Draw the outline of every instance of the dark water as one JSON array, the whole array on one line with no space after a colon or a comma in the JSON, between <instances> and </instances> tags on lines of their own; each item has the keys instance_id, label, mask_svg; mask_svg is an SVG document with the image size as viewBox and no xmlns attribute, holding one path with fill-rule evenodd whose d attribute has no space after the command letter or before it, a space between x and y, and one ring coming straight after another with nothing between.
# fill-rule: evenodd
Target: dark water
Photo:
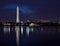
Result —
<instances>
[{"instance_id":1,"label":"dark water","mask_svg":"<svg viewBox=\"0 0 60 46\"><path fill-rule=\"evenodd\" d=\"M29 26L24 26L24 30L23 31L24 31L23 35L21 35L21 33L19 32L20 35L20 38L19 38L19 46L55 46L55 45L57 46L60 45L60 26L36 26L36 27L29 27ZM14 29L14 26L11 26L10 33L9 32L6 33L3 31L3 26L0 26L0 46L17 46L17 43L16 43L16 33ZM33 32L30 31L30 33L29 36L26 34L26 27L33 28L34 29ZM12 27L13 27L13 31L12 31ZM21 29L21 28L20 28ZM21 31L21 30L20 31Z\"/></svg>"}]
</instances>

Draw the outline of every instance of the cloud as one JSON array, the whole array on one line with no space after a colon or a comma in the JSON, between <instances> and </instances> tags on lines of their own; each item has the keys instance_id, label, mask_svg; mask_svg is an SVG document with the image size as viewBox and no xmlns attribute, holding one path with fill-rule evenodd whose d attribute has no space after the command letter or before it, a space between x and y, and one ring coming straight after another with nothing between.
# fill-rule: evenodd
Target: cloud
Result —
<instances>
[{"instance_id":1,"label":"cloud","mask_svg":"<svg viewBox=\"0 0 60 46\"><path fill-rule=\"evenodd\" d=\"M33 13L33 9L32 11L31 7L27 6L23 5L25 6L19 6L19 9L22 14L29 14ZM16 9L17 5L18 4L8 4L4 6L3 9Z\"/></svg>"},{"instance_id":2,"label":"cloud","mask_svg":"<svg viewBox=\"0 0 60 46\"><path fill-rule=\"evenodd\" d=\"M17 6L17 4L8 4L3 7L5 9L15 9Z\"/></svg>"},{"instance_id":3,"label":"cloud","mask_svg":"<svg viewBox=\"0 0 60 46\"><path fill-rule=\"evenodd\" d=\"M20 7L20 9L21 13L26 14L34 13L33 12L33 10L27 6L24 6Z\"/></svg>"}]
</instances>

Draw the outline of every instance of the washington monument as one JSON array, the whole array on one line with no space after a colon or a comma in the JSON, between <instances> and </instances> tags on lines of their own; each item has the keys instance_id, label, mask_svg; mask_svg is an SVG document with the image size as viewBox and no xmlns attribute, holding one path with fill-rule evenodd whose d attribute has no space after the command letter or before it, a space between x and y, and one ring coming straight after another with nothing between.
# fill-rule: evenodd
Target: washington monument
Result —
<instances>
[{"instance_id":1,"label":"washington monument","mask_svg":"<svg viewBox=\"0 0 60 46\"><path fill-rule=\"evenodd\" d=\"M20 29L18 25L16 27L15 25L16 36L16 40L17 46L19 46L19 41L20 37L19 39L20 31ZM16 13L16 23L19 23L20 22L19 17L19 6L17 6Z\"/></svg>"}]
</instances>

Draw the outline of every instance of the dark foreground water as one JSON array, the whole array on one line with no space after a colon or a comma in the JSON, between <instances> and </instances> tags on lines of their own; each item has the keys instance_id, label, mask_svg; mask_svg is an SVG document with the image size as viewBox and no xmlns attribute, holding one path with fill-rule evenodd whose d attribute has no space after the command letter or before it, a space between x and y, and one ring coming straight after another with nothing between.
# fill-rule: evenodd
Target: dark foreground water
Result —
<instances>
[{"instance_id":1,"label":"dark foreground water","mask_svg":"<svg viewBox=\"0 0 60 46\"><path fill-rule=\"evenodd\" d=\"M4 26L0 26L0 46L58 46L59 45L60 46L60 26L35 26L37 27L24 26L25 27L22 26L24 29L22 29L23 31L23 33L21 33L21 25L19 28L20 28L19 37L19 45L17 45L17 43L16 38L17 40L16 35L17 35L15 29L15 27L13 26L12 25L10 31L4 31ZM7 27L8 29L8 26ZM13 31L12 29L13 28ZM29 31L30 31L30 32L29 33Z\"/></svg>"}]
</instances>

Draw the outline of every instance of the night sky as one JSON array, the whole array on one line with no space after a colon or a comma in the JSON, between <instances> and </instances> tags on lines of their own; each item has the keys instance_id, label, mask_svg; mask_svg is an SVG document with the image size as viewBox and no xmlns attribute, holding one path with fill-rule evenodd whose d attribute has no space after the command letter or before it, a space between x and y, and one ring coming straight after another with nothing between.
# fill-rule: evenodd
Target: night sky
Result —
<instances>
[{"instance_id":1,"label":"night sky","mask_svg":"<svg viewBox=\"0 0 60 46\"><path fill-rule=\"evenodd\" d=\"M60 20L60 0L0 0L0 22L6 22L4 21L11 22L15 22L16 14L16 10L17 4L20 8L20 20L26 21L27 20L35 21L39 21L43 19L44 20Z\"/></svg>"}]
</instances>

